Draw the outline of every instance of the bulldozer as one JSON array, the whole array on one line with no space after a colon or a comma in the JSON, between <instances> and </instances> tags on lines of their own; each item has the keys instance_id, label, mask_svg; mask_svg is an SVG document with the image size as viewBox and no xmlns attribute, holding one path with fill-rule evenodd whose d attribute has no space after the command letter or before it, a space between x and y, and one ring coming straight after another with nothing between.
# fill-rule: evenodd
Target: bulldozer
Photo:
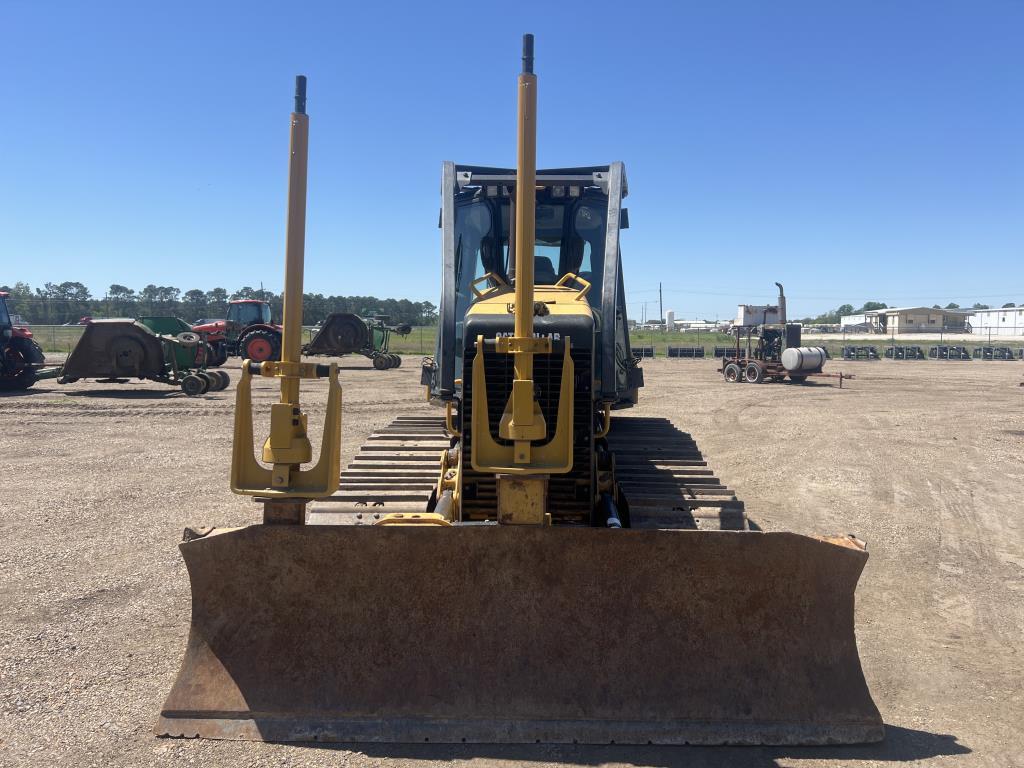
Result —
<instances>
[{"instance_id":1,"label":"bulldozer","mask_svg":"<svg viewBox=\"0 0 1024 768\"><path fill-rule=\"evenodd\" d=\"M180 546L192 587L192 617L184 660L155 726L158 735L265 741L655 744L813 744L871 742L883 738L883 725L862 674L854 632L854 592L868 554L858 539L759 531L733 493L713 476L692 438L664 419L615 414L636 403L643 376L629 349L619 242L627 183L622 164L537 171L533 37L527 35L518 82L518 161L515 169L443 164L441 225L443 284L438 352L424 368L423 381L444 415L404 416L372 436L340 478L341 396L336 367L302 362L300 333L308 118L301 78L292 119L282 360L244 363L237 393L230 487L262 504L262 522L238 528L189 528ZM320 453L314 464L299 394L301 381L326 378L328 391ZM257 462L250 388L259 377L278 380L282 395L270 412L270 431Z\"/></svg>"}]
</instances>

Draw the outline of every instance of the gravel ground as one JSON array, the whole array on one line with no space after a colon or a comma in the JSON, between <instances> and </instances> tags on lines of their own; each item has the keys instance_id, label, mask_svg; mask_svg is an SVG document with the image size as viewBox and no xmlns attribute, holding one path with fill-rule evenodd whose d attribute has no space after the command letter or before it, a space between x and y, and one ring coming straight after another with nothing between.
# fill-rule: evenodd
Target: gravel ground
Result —
<instances>
[{"instance_id":1,"label":"gravel ground","mask_svg":"<svg viewBox=\"0 0 1024 768\"><path fill-rule=\"evenodd\" d=\"M871 555L858 592L858 637L868 682L889 728L882 745L836 748L667 748L431 745L335 747L165 740L151 736L155 717L178 669L189 622L189 583L175 545L187 524L239 525L258 519L255 504L229 492L227 482L234 390L193 399L157 384L40 383L31 393L0 397L0 706L0 766L127 766L160 765L272 766L473 764L728 766L937 765L1024 765L1020 663L1024 642L1024 550L1020 520L1024 467L1024 365L1002 362L832 362L858 377L841 391L830 382L806 386L725 384L708 361L646 361L647 384L635 415L668 416L696 438L713 468L746 501L749 512L767 529L856 534L868 542ZM345 461L368 434L397 415L433 413L423 401L415 358L406 358L406 368L378 373L359 361L343 360ZM323 396L309 394L311 425L322 416ZM274 393L264 384L256 393L257 403L270 403Z\"/></svg>"}]
</instances>

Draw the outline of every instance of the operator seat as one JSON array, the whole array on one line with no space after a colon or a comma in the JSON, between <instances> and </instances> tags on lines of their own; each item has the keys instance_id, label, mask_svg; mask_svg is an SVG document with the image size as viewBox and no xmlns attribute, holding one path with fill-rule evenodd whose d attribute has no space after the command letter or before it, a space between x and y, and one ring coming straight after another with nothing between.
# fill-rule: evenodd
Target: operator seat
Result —
<instances>
[{"instance_id":1,"label":"operator seat","mask_svg":"<svg viewBox=\"0 0 1024 768\"><path fill-rule=\"evenodd\" d=\"M558 278L551 259L543 256L535 256L534 277L534 282L538 285L552 285L556 283Z\"/></svg>"}]
</instances>

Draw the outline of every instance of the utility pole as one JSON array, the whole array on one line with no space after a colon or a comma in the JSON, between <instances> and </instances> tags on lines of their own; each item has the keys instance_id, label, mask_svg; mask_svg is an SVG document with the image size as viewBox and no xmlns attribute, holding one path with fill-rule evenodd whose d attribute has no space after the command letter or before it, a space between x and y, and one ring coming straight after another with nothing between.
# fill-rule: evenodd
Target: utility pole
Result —
<instances>
[{"instance_id":1,"label":"utility pole","mask_svg":"<svg viewBox=\"0 0 1024 768\"><path fill-rule=\"evenodd\" d=\"M659 319L662 324L662 330L664 330L664 317L662 297L662 285L659 281Z\"/></svg>"}]
</instances>

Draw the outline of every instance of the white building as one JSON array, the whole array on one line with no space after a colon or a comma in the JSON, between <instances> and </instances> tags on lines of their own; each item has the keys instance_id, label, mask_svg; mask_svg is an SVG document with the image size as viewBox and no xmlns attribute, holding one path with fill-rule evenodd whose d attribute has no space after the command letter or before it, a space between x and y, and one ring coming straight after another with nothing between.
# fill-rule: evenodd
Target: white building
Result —
<instances>
[{"instance_id":1,"label":"white building","mask_svg":"<svg viewBox=\"0 0 1024 768\"><path fill-rule=\"evenodd\" d=\"M860 313L861 314L845 315L841 316L840 321L840 329L846 331L866 331L871 329L871 324L866 314Z\"/></svg>"},{"instance_id":2,"label":"white building","mask_svg":"<svg viewBox=\"0 0 1024 768\"><path fill-rule=\"evenodd\" d=\"M967 317L969 313L962 310L949 310L925 307L906 307L902 308L889 308L867 311L861 314L841 316L840 327L847 331L866 331L883 334L933 332L962 332L966 330Z\"/></svg>"},{"instance_id":3,"label":"white building","mask_svg":"<svg viewBox=\"0 0 1024 768\"><path fill-rule=\"evenodd\" d=\"M976 335L983 336L1024 336L1024 307L1010 307L1006 308L996 308L981 310L974 310L968 317L969 331Z\"/></svg>"},{"instance_id":4,"label":"white building","mask_svg":"<svg viewBox=\"0 0 1024 768\"><path fill-rule=\"evenodd\" d=\"M677 320L674 325L678 330L685 331L694 331L698 330L705 331L712 331L717 328L718 323L713 321L699 320Z\"/></svg>"}]
</instances>

